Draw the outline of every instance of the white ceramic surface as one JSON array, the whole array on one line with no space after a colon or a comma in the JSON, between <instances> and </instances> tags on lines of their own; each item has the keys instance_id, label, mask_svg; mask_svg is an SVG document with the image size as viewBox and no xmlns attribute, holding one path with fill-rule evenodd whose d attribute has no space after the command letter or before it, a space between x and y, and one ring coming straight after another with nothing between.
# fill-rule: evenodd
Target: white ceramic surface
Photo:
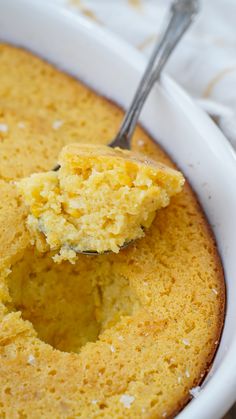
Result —
<instances>
[{"instance_id":1,"label":"white ceramic surface","mask_svg":"<svg viewBox=\"0 0 236 419\"><path fill-rule=\"evenodd\" d=\"M227 285L227 313L223 335L213 367L213 374L208 377L198 398L190 402L178 417L182 419L216 419L221 417L235 400L236 396L236 259L236 224L235 220L236 208L236 159L234 151L214 124L172 80L162 76L161 84L154 89L146 105L141 118L143 124L169 153L189 179L199 198L214 230L224 266ZM123 42L84 19L78 17L62 8L43 3L38 0L0 0L0 39L26 47L94 87L103 94L124 106L128 105L145 65L145 61L141 54Z\"/></svg>"}]
</instances>

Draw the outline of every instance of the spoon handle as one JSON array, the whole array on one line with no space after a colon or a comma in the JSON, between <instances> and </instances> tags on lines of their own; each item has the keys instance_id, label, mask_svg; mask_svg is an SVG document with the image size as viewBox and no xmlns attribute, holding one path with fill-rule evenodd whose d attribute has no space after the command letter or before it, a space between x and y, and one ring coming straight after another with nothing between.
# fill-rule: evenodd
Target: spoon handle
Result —
<instances>
[{"instance_id":1,"label":"spoon handle","mask_svg":"<svg viewBox=\"0 0 236 419\"><path fill-rule=\"evenodd\" d=\"M129 109L126 113L120 129L115 139L110 144L111 147L118 147L126 149L130 149L132 135L139 117L142 108L148 95L154 84L158 79L165 64L181 38L192 22L194 17L197 13L199 8L198 0L175 0L171 7L169 20L166 28L155 48L150 59L147 67L138 87Z\"/></svg>"}]
</instances>

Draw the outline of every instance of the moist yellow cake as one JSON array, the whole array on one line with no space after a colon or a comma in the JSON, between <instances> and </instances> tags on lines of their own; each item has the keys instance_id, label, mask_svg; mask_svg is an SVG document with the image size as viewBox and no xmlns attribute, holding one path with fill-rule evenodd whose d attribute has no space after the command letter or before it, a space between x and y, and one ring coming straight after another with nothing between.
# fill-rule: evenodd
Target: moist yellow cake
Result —
<instances>
[{"instance_id":1,"label":"moist yellow cake","mask_svg":"<svg viewBox=\"0 0 236 419\"><path fill-rule=\"evenodd\" d=\"M15 181L32 173L49 170L55 166L60 149L65 145L80 140L90 143L106 144L116 133L123 114L116 106L73 79L28 53L2 44L0 50L0 227L0 408L0 417L13 418L153 418L172 417L189 401L191 389L199 385L210 366L219 341L224 317L225 292L222 268L214 240L204 215L190 187L186 184L182 192L174 197L168 207L160 210L145 236L117 254L106 254L94 257L81 255L75 265L65 261L58 265L53 262L49 253L38 253L31 244L26 225L27 209L16 192ZM140 127L136 129L132 149L144 153L153 159L171 165L170 159Z\"/></svg>"},{"instance_id":2,"label":"moist yellow cake","mask_svg":"<svg viewBox=\"0 0 236 419\"><path fill-rule=\"evenodd\" d=\"M17 187L29 209L29 215L27 219L27 225L38 250L43 252L50 250L58 252L52 257L56 263L66 259L75 264L78 252L92 252L103 253L109 251L118 253L121 247L145 235L143 230L149 228L155 217L156 211L168 205L172 196L180 192L184 183L184 179L181 173L162 164L149 159L145 156L129 150L113 149L108 146L102 145L72 143L62 149L58 160L60 169L34 174L17 182Z\"/></svg>"}]
</instances>

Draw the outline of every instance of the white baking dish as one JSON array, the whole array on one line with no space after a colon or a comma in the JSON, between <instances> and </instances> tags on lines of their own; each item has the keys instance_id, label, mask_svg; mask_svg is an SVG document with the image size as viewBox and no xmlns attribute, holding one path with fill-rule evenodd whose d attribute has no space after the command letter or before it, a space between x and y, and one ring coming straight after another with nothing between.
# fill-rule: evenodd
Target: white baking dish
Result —
<instances>
[{"instance_id":1,"label":"white baking dish","mask_svg":"<svg viewBox=\"0 0 236 419\"><path fill-rule=\"evenodd\" d=\"M213 367L213 373L208 377L198 398L190 402L178 416L182 419L216 419L221 417L236 399L236 224L236 158L232 149L222 134L212 122L174 82L167 77L163 77L160 86L156 86L148 101L142 114L142 123L170 154L189 179L199 198L214 230L224 266L227 285L227 313L223 335ZM84 81L102 93L125 107L128 105L145 65L145 59L131 47L88 21L61 8L39 0L0 0L0 39L12 43L26 47Z\"/></svg>"}]
</instances>

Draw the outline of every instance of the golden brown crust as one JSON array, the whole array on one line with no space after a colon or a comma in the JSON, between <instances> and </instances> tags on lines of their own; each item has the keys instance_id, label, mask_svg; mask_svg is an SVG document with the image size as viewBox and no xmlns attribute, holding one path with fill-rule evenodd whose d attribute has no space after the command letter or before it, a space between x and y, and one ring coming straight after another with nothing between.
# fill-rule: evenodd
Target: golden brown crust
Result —
<instances>
[{"instance_id":1,"label":"golden brown crust","mask_svg":"<svg viewBox=\"0 0 236 419\"><path fill-rule=\"evenodd\" d=\"M0 244L0 253L1 257L0 262L0 267L2 267L10 261L12 262L14 260L14 256L20 252L28 244L29 240L29 235L25 226L25 221L27 216L27 212L26 208L22 203L17 193L15 185L4 181L0 179L1 200L0 209L0 223L1 227Z\"/></svg>"},{"instance_id":2,"label":"golden brown crust","mask_svg":"<svg viewBox=\"0 0 236 419\"><path fill-rule=\"evenodd\" d=\"M205 234L205 236L209 238L208 244L210 245L212 254L214 259L216 280L219 287L218 292L220 310L217 317L218 321L214 336L212 342L211 350L208 357L206 360L206 365L204 370L202 370L201 374L194 383L194 386L200 386L203 381L210 370L219 345L223 329L226 306L226 290L224 278L224 273L222 264L214 234L199 202L196 194L191 187L189 182L187 180L184 187L191 199L192 206L195 207L201 221L201 227ZM165 153L158 144L151 139L146 142L142 147L144 153L148 152L153 159L158 150L158 160L178 170L181 170L177 166ZM168 418L174 418L192 398L189 393L188 395L177 401L177 405L168 416ZM155 418L156 414L154 413L150 418ZM137 147L136 143L134 140L134 147Z\"/></svg>"},{"instance_id":3,"label":"golden brown crust","mask_svg":"<svg viewBox=\"0 0 236 419\"><path fill-rule=\"evenodd\" d=\"M219 285L219 297L221 310L218 314L218 326L215 333L212 344L212 348L211 352L206 360L206 367L204 371L202 371L201 375L196 383L196 386L200 386L203 381L210 370L214 360L220 341L223 330L224 321L225 317L226 303L226 291L223 268L216 242L213 232L205 215L198 201L196 194L191 189L190 184L188 186L195 199L198 208L198 212L202 214L202 220L206 234L210 239L212 243L213 254L214 256L216 269L217 281ZM189 397L184 398L179 404L179 408L172 412L171 418L174 418L181 410L191 399L190 394Z\"/></svg>"}]
</instances>

